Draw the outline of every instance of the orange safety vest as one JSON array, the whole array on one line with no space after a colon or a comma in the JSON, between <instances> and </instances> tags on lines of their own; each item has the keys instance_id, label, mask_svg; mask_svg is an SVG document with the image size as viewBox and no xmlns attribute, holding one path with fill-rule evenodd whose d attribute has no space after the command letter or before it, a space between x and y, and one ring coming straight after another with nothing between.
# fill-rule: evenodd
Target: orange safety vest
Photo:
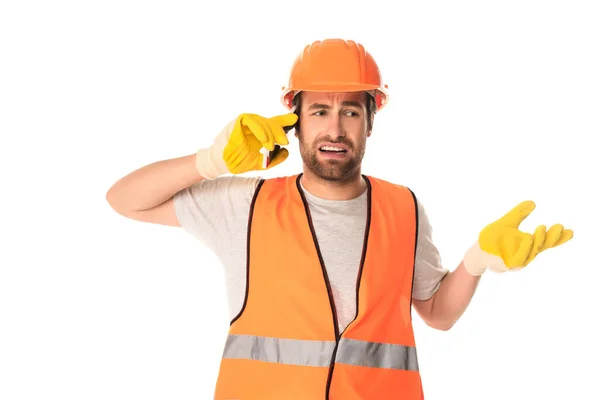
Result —
<instances>
[{"instance_id":1,"label":"orange safety vest","mask_svg":"<svg viewBox=\"0 0 600 400\"><path fill-rule=\"evenodd\" d=\"M364 246L357 281L357 315L343 332L339 332L332 293L312 222L308 205L301 188L299 175L261 180L252 200L248 229L246 294L242 309L231 323L226 342L215 391L215 400L384 400L389 399L422 400L423 396L412 324L411 306L417 231L417 215L416 199L410 189L365 175L368 189L368 206Z\"/></svg>"}]
</instances>

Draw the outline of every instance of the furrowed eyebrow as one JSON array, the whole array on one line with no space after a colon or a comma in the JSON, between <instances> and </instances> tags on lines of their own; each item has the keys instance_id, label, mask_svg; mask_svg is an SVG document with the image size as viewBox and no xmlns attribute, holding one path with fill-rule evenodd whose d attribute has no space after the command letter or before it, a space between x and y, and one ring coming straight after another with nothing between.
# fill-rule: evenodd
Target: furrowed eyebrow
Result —
<instances>
[{"instance_id":1,"label":"furrowed eyebrow","mask_svg":"<svg viewBox=\"0 0 600 400\"><path fill-rule=\"evenodd\" d=\"M360 108L362 108L362 104L360 102L354 101L345 101L341 104L344 106L350 106Z\"/></svg>"},{"instance_id":2,"label":"furrowed eyebrow","mask_svg":"<svg viewBox=\"0 0 600 400\"><path fill-rule=\"evenodd\" d=\"M327 105L328 104L316 103L312 103L308 108L308 110L319 109L331 109L331 106ZM354 101L345 101L341 104L346 107L350 106L351 107L362 108L362 104L360 102Z\"/></svg>"},{"instance_id":3,"label":"furrowed eyebrow","mask_svg":"<svg viewBox=\"0 0 600 400\"><path fill-rule=\"evenodd\" d=\"M319 103L314 103L309 106L308 110L317 109L328 109L332 108L328 105Z\"/></svg>"}]
</instances>

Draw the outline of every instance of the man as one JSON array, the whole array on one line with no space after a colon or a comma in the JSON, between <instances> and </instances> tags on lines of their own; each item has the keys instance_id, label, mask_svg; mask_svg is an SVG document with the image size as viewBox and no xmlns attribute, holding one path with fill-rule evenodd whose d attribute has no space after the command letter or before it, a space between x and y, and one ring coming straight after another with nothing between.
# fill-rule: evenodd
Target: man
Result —
<instances>
[{"instance_id":1,"label":"man","mask_svg":"<svg viewBox=\"0 0 600 400\"><path fill-rule=\"evenodd\" d=\"M252 114L239 115L224 128L210 147L184 157L156 162L124 176L107 193L107 201L120 214L137 220L185 228L219 256L226 270L231 322L214 399L266 400L271 399L423 399L411 318L411 306L430 327L446 331L460 318L471 300L482 274L488 269L495 272L516 271L526 266L542 251L568 241L574 233L560 225L538 227L533 235L518 231L519 224L534 208L533 202L526 201L484 228L458 267L452 273L442 266L431 235L431 228L422 204L409 188L362 174L361 164L375 116L386 104L388 95L373 57L358 42L330 39L309 44L294 62L288 88L283 92L282 103L292 112L270 118ZM270 179L237 176L241 173L271 168L284 162L289 154L284 146L271 154L267 166L263 150L273 151L290 143L284 131L293 126L299 140L304 172L297 175Z\"/></svg>"}]
</instances>

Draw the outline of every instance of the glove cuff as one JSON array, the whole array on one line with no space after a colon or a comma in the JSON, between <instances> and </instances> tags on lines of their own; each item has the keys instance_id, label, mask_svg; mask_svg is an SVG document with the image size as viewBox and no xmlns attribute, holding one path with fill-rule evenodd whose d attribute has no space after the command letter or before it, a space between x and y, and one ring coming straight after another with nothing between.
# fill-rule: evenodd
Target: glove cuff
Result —
<instances>
[{"instance_id":1,"label":"glove cuff","mask_svg":"<svg viewBox=\"0 0 600 400\"><path fill-rule=\"evenodd\" d=\"M463 264L468 273L474 276L481 276L487 270L485 258L485 253L480 247L478 241L477 241L467 250L463 258Z\"/></svg>"},{"instance_id":2,"label":"glove cuff","mask_svg":"<svg viewBox=\"0 0 600 400\"><path fill-rule=\"evenodd\" d=\"M196 168L201 176L206 179L214 179L228 172L228 170L223 158L218 156L212 147L211 148L199 149L196 154L196 161L195 159Z\"/></svg>"},{"instance_id":3,"label":"glove cuff","mask_svg":"<svg viewBox=\"0 0 600 400\"><path fill-rule=\"evenodd\" d=\"M224 150L229 140L232 131L237 119L237 118L228 123L222 130L209 148L201 148L196 153L196 167L201 176L202 176L206 179L214 179L219 176L226 174L230 172L223 157Z\"/></svg>"},{"instance_id":4,"label":"glove cuff","mask_svg":"<svg viewBox=\"0 0 600 400\"><path fill-rule=\"evenodd\" d=\"M481 276L488 269L497 273L502 273L510 271L516 271L522 268L508 268L501 257L488 253L481 249L478 241L477 240L465 254L463 260L463 264L468 273L474 276Z\"/></svg>"}]
</instances>

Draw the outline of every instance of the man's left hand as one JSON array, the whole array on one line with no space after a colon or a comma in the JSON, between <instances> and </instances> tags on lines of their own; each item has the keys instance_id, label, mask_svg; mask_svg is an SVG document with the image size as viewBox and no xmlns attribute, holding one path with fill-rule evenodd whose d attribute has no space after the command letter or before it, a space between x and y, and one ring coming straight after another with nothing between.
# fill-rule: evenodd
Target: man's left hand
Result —
<instances>
[{"instance_id":1,"label":"man's left hand","mask_svg":"<svg viewBox=\"0 0 600 400\"><path fill-rule=\"evenodd\" d=\"M481 275L488 269L499 273L509 271L517 271L528 265L539 253L550 248L559 246L570 240L573 236L573 231L565 228L560 224L555 224L547 230L545 225L539 225L533 234L520 231L518 228L521 223L535 208L535 203L529 200L523 202L515 207L501 218L488 225L480 232L478 240L466 253L462 263L471 275L477 276Z\"/></svg>"}]
</instances>

